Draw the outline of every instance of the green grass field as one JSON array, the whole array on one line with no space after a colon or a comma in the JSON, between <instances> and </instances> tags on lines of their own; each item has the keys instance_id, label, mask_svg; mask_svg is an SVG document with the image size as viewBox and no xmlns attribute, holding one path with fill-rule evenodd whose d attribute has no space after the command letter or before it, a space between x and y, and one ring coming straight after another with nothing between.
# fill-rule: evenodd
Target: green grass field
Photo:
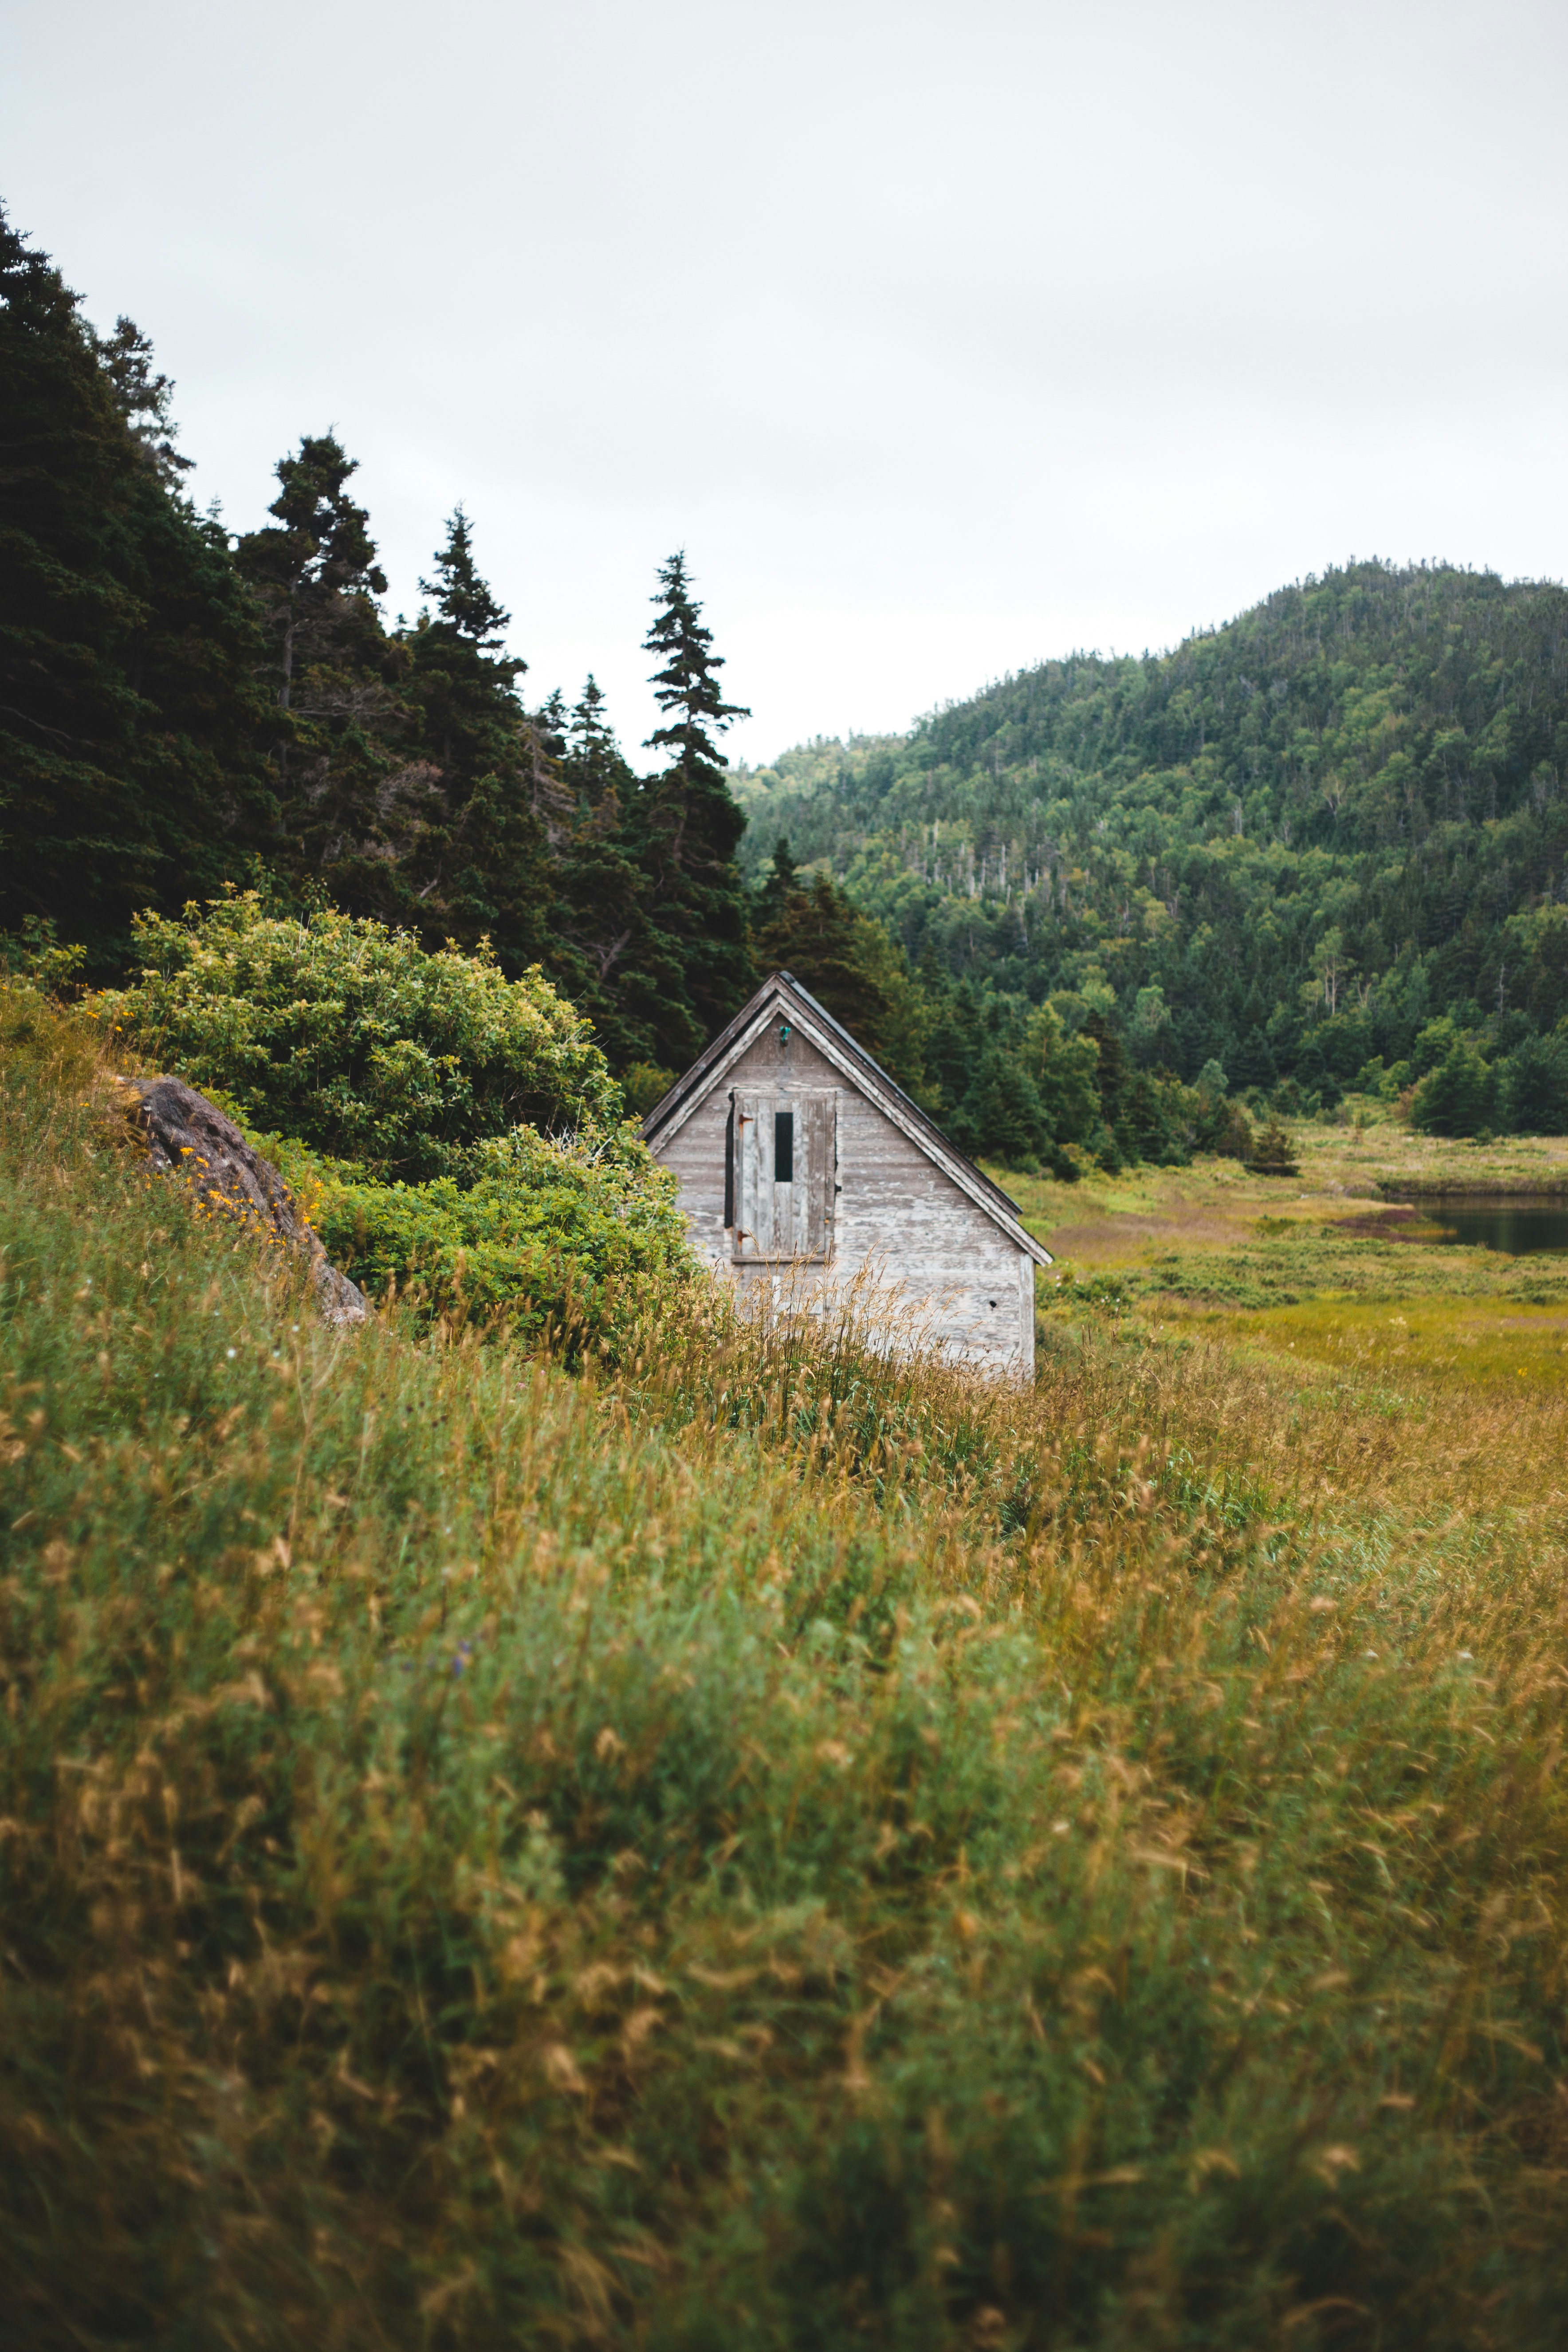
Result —
<instances>
[{"instance_id":1,"label":"green grass field","mask_svg":"<svg viewBox=\"0 0 1568 2352\"><path fill-rule=\"evenodd\" d=\"M332 1338L269 1265L129 1160L100 1122L89 1045L37 1024L9 1035L1 1109L0 2301L18 2347L647 2347L649 2352L1030 2347L1030 2352L1558 2347L1568 2332L1563 1426L1558 1276L1344 1233L1363 1139L1317 1140L1292 1188L1214 1166L1075 1192L1023 1184L1028 1215L1081 1278L1042 1294L1040 1376L1027 1393L882 1361L852 1334L824 1343L649 1311L621 1370L573 1376L470 1331L389 1319Z\"/></svg>"}]
</instances>

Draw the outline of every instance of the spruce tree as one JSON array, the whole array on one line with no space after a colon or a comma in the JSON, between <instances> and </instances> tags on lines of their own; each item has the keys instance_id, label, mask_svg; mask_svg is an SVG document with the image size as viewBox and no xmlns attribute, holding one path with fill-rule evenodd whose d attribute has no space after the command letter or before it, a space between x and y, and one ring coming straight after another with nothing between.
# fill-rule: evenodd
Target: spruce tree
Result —
<instances>
[{"instance_id":1,"label":"spruce tree","mask_svg":"<svg viewBox=\"0 0 1568 2352\"><path fill-rule=\"evenodd\" d=\"M100 341L51 260L29 246L0 215L0 930L37 917L89 949L91 973L111 973L129 951L129 916L142 906L173 908L243 873L271 817L269 778L255 743L266 704L253 675L262 647L252 606L234 572L225 532L181 495L168 411L170 385L152 370L150 345L128 320Z\"/></svg>"},{"instance_id":2,"label":"spruce tree","mask_svg":"<svg viewBox=\"0 0 1568 2352\"><path fill-rule=\"evenodd\" d=\"M338 665L345 649L374 635L376 624L375 600L386 592L386 580L378 564L367 511L349 496L346 483L358 467L332 434L302 436L299 451L279 460L275 469L280 490L268 509L277 521L239 541L237 560L263 605L273 649L271 671L280 709L288 713L295 701L297 678L314 664Z\"/></svg>"},{"instance_id":3,"label":"spruce tree","mask_svg":"<svg viewBox=\"0 0 1568 2352\"><path fill-rule=\"evenodd\" d=\"M275 467L279 491L268 510L275 521L238 541L236 560L261 607L268 643L264 673L277 709L269 734L281 791L279 827L271 860L298 883L315 884L346 911L408 921L416 910L409 873L409 847L427 813L430 776L412 756L414 716L401 690L407 657L386 634L377 603L386 587L366 512L347 488L358 467L331 433L308 436Z\"/></svg>"},{"instance_id":4,"label":"spruce tree","mask_svg":"<svg viewBox=\"0 0 1568 2352\"><path fill-rule=\"evenodd\" d=\"M177 490L195 462L174 447L177 432L172 415L174 383L168 376L155 370L152 341L128 317L121 315L111 336L93 338L97 357L113 388L116 400L143 458L166 488Z\"/></svg>"},{"instance_id":5,"label":"spruce tree","mask_svg":"<svg viewBox=\"0 0 1568 2352\"><path fill-rule=\"evenodd\" d=\"M1497 1076L1478 1051L1464 1039L1457 1037L1445 1060L1420 1083L1412 1104L1412 1123L1418 1131L1449 1137L1468 1137L1492 1126L1497 1111Z\"/></svg>"},{"instance_id":6,"label":"spruce tree","mask_svg":"<svg viewBox=\"0 0 1568 2352\"><path fill-rule=\"evenodd\" d=\"M503 677L509 686L528 668L526 660L500 653L511 618L478 572L473 554L471 526L460 502L447 521L447 539L434 559L435 581L420 580L421 592L436 600L437 627L478 654L494 656L493 675Z\"/></svg>"},{"instance_id":7,"label":"spruce tree","mask_svg":"<svg viewBox=\"0 0 1568 2352\"><path fill-rule=\"evenodd\" d=\"M1568 1038L1560 1032L1547 1038L1530 1036L1522 1039L1505 1065L1506 1075L1499 1111L1511 1131L1532 1135L1560 1135L1568 1131Z\"/></svg>"},{"instance_id":8,"label":"spruce tree","mask_svg":"<svg viewBox=\"0 0 1568 2352\"><path fill-rule=\"evenodd\" d=\"M860 911L827 875L819 873L802 883L785 843L775 847L772 873L758 898L759 912L775 907L752 937L753 954L760 970L787 969L921 1107L940 1110L942 1098L929 1082L926 1066L926 1046L940 1017L940 1009L910 974L903 950L880 921Z\"/></svg>"},{"instance_id":9,"label":"spruce tree","mask_svg":"<svg viewBox=\"0 0 1568 2352\"><path fill-rule=\"evenodd\" d=\"M432 775L431 810L410 866L429 931L470 947L488 937L505 970L514 973L546 955L552 944L555 886L551 840L568 822L570 800L540 730L528 717L516 687L528 664L504 649L510 617L477 569L469 520L460 505L448 520L446 540L420 589L434 601L404 640L408 658L406 694L416 710L421 748Z\"/></svg>"},{"instance_id":10,"label":"spruce tree","mask_svg":"<svg viewBox=\"0 0 1568 2352\"><path fill-rule=\"evenodd\" d=\"M569 722L562 690L558 688L552 689L534 716L534 727L546 755L558 762L564 758L567 749L567 730Z\"/></svg>"},{"instance_id":11,"label":"spruce tree","mask_svg":"<svg viewBox=\"0 0 1568 2352\"><path fill-rule=\"evenodd\" d=\"M781 835L774 845L768 870L756 893L755 919L759 930L777 919L791 894L797 889L799 868L790 851L787 836Z\"/></svg>"},{"instance_id":12,"label":"spruce tree","mask_svg":"<svg viewBox=\"0 0 1568 2352\"><path fill-rule=\"evenodd\" d=\"M635 787L635 779L605 717L605 697L590 672L578 700L564 725L563 771L584 808L600 809L613 797L623 798Z\"/></svg>"},{"instance_id":13,"label":"spruce tree","mask_svg":"<svg viewBox=\"0 0 1568 2352\"><path fill-rule=\"evenodd\" d=\"M980 1001L972 981L967 975L935 999L939 1013L927 1057L939 1088L945 1116L951 1116L964 1098L983 1053L985 1036ZM928 992L939 972L933 957L922 958L922 979Z\"/></svg>"},{"instance_id":14,"label":"spruce tree","mask_svg":"<svg viewBox=\"0 0 1568 2352\"><path fill-rule=\"evenodd\" d=\"M659 1060L680 1066L736 1012L754 977L747 947L745 895L735 856L745 821L729 789L715 737L748 710L723 698L717 675L723 666L692 594L683 551L660 566L656 617L644 645L660 664L651 681L665 720L647 741L668 763L637 790L628 813L627 845L648 882L647 909L668 980L654 1013Z\"/></svg>"},{"instance_id":15,"label":"spruce tree","mask_svg":"<svg viewBox=\"0 0 1568 2352\"><path fill-rule=\"evenodd\" d=\"M1051 1144L1048 1125L1037 1087L1015 1053L994 1039L988 1039L983 1047L963 1096L952 1115L947 1129L953 1140L970 1156L991 1158L1014 1170L1034 1171Z\"/></svg>"},{"instance_id":16,"label":"spruce tree","mask_svg":"<svg viewBox=\"0 0 1568 2352\"><path fill-rule=\"evenodd\" d=\"M826 873L811 877L809 886L788 888L775 915L754 936L754 955L761 968L787 970L877 1058L881 1059L890 1008L886 992L872 967L872 933L882 929L868 922Z\"/></svg>"}]
</instances>

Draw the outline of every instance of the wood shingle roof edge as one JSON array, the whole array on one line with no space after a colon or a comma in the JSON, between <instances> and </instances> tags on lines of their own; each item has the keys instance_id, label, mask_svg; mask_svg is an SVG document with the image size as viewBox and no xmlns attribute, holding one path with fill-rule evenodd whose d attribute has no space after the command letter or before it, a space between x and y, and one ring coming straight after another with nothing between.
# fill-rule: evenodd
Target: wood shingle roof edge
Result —
<instances>
[{"instance_id":1,"label":"wood shingle roof edge","mask_svg":"<svg viewBox=\"0 0 1568 2352\"><path fill-rule=\"evenodd\" d=\"M1017 1203L960 1151L850 1034L788 971L771 973L749 1001L645 1118L640 1134L650 1147L670 1140L768 1024L780 1013L805 1036L1037 1265L1053 1265L1052 1255L1022 1226Z\"/></svg>"}]
</instances>

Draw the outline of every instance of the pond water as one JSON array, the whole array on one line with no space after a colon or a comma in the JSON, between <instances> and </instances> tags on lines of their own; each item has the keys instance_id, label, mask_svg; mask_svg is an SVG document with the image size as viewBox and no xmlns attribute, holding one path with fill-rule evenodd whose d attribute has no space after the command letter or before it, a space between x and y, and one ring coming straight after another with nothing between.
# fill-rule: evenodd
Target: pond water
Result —
<instances>
[{"instance_id":1,"label":"pond water","mask_svg":"<svg viewBox=\"0 0 1568 2352\"><path fill-rule=\"evenodd\" d=\"M1411 1223L1402 1227L1405 1235L1426 1243L1478 1245L1509 1255L1546 1253L1568 1255L1568 1200L1450 1193L1436 1198L1429 1196L1406 1203L1415 1211Z\"/></svg>"}]
</instances>

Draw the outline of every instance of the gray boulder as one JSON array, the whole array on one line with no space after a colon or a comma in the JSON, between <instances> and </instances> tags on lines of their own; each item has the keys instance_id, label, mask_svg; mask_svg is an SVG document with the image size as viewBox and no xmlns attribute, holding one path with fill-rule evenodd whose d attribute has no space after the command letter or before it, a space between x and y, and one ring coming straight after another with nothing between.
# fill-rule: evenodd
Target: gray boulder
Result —
<instances>
[{"instance_id":1,"label":"gray boulder","mask_svg":"<svg viewBox=\"0 0 1568 2352\"><path fill-rule=\"evenodd\" d=\"M333 1327L364 1323L372 1310L361 1289L329 1263L321 1244L278 1170L249 1145L231 1119L189 1086L172 1076L119 1079L132 1124L145 1143L148 1164L162 1172L181 1174L204 1202L261 1235L270 1236L307 1263L321 1318Z\"/></svg>"}]
</instances>

